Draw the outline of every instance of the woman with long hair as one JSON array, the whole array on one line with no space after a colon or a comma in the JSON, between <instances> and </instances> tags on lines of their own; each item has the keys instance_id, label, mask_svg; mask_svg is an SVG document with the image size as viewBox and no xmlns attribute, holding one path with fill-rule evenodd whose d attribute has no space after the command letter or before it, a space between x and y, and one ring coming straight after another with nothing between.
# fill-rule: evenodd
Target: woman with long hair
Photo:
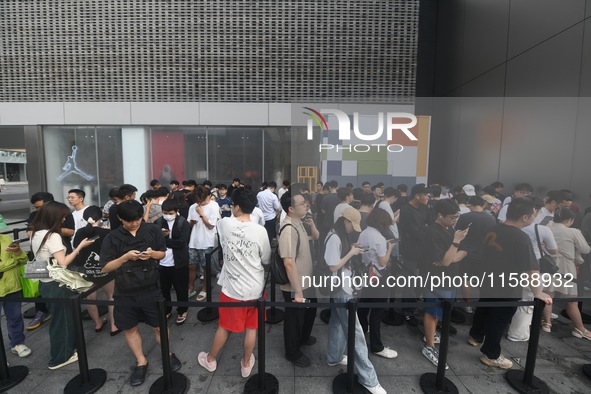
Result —
<instances>
[{"instance_id":1,"label":"woman with long hair","mask_svg":"<svg viewBox=\"0 0 591 394\"><path fill-rule=\"evenodd\" d=\"M96 300L98 290L102 290L105 294L108 300L112 301L114 293L114 276L111 274L103 273L99 263L101 246L104 239L110 231L103 227L102 212L98 206L89 206L84 210L83 217L88 224L76 232L73 243L74 248L79 246L83 239L98 237L90 247L83 249L72 264L80 272L86 273L86 279L96 284L104 284L101 288L86 297L89 300ZM90 316L95 323L95 332L100 332L107 322L106 318L101 319L96 305L88 304L87 309ZM108 310L110 322L110 331L112 337L120 332L115 325L113 314L114 305L109 305Z\"/></svg>"},{"instance_id":2,"label":"woman with long hair","mask_svg":"<svg viewBox=\"0 0 591 394\"><path fill-rule=\"evenodd\" d=\"M40 279L39 290L42 297L48 300L48 308L53 317L49 326L50 348L50 360L48 364L49 369L55 370L78 360L74 332L75 332L73 318L69 305L61 302L51 302L51 298L67 298L78 294L50 278ZM66 255L66 248L60 235L61 226L70 211L66 205L58 202L51 201L46 203L40 208L31 225L32 232L31 239L31 246L37 260L48 260L55 259L58 264L65 267L72 263L81 250L94 242L84 239L70 254Z\"/></svg>"},{"instance_id":3,"label":"woman with long hair","mask_svg":"<svg viewBox=\"0 0 591 394\"><path fill-rule=\"evenodd\" d=\"M570 228L574 222L576 216L574 212L567 208L558 208L554 213L554 222L550 227L556 241L558 248L558 253L554 258L560 274L564 275L571 275L575 280L577 277L577 266L583 263L582 254L587 254L591 252L591 248L583 235L579 229ZM566 302L566 311L575 329L570 333L575 337L591 340L591 332L585 328L577 302ZM573 286L571 281L571 287L565 285L561 286L551 286L545 290L555 293L555 297L578 297L578 292L577 285ZM552 305L546 305L544 312L544 319L542 325L542 329L546 332L551 332L551 321Z\"/></svg>"},{"instance_id":4,"label":"woman with long hair","mask_svg":"<svg viewBox=\"0 0 591 394\"><path fill-rule=\"evenodd\" d=\"M381 338L381 326L382 316L385 308L364 308L362 303L383 302L388 301L384 298L387 276L390 258L396 244L394 238L386 239L391 234L390 227L392 220L388 212L380 208L374 208L367 218L367 228L361 232L357 243L366 251L362 256L362 261L369 269L369 276L372 283L372 287L363 288L358 313L360 323L364 331L369 333L370 350L376 355L390 359L397 357L397 352L383 345Z\"/></svg>"},{"instance_id":5,"label":"woman with long hair","mask_svg":"<svg viewBox=\"0 0 591 394\"><path fill-rule=\"evenodd\" d=\"M354 273L350 263L353 257L363 253L363 249L351 243L349 237L352 233L361 231L360 225L361 215L355 208L346 208L327 236L325 242L324 261L329 267L333 275L337 275L343 279L347 277L351 278ZM348 320L348 312L346 308L331 308L331 316L329 321L327 355L328 366L347 365L347 357L343 355L347 344ZM379 383L376 372L368 357L368 349L359 320L356 316L355 331L355 366L358 370L359 382L372 393L379 394L387 393ZM345 283L341 284L346 284L331 295L331 300L336 303L345 303L354 297L352 288Z\"/></svg>"}]
</instances>

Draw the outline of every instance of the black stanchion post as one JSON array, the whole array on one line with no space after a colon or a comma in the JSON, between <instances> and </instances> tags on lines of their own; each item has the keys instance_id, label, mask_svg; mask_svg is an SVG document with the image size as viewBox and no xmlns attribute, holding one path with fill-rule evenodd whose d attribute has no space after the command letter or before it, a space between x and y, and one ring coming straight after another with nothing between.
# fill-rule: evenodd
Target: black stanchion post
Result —
<instances>
[{"instance_id":1,"label":"black stanchion post","mask_svg":"<svg viewBox=\"0 0 591 394\"><path fill-rule=\"evenodd\" d=\"M266 323L271 324L278 324L284 320L284 311L280 309L273 306L267 310ZM270 285L270 295L271 301L273 304L276 300L276 284L273 276L271 272Z\"/></svg>"},{"instance_id":2,"label":"black stanchion post","mask_svg":"<svg viewBox=\"0 0 591 394\"><path fill-rule=\"evenodd\" d=\"M545 302L535 297L534 304L534 310L533 314L525 368L525 371L513 370L509 370L504 376L513 389L520 393L531 393L544 394L549 393L549 388L545 382L534 376L534 372L541 329L541 324Z\"/></svg>"},{"instance_id":3,"label":"black stanchion post","mask_svg":"<svg viewBox=\"0 0 591 394\"><path fill-rule=\"evenodd\" d=\"M367 391L358 381L358 377L354 374L355 354L355 335L357 316L358 299L353 298L347 303L348 319L347 342L347 372L338 375L334 378L332 387L335 394L346 393L366 393Z\"/></svg>"},{"instance_id":4,"label":"black stanchion post","mask_svg":"<svg viewBox=\"0 0 591 394\"><path fill-rule=\"evenodd\" d=\"M88 363L81 312L80 294L70 298L70 303L72 311L72 316L75 326L76 343L77 349L80 374L76 376L69 381L64 389L64 394L89 394L97 392L103 386L106 381L107 375L105 370L101 369L88 370Z\"/></svg>"},{"instance_id":5,"label":"black stanchion post","mask_svg":"<svg viewBox=\"0 0 591 394\"><path fill-rule=\"evenodd\" d=\"M437 370L437 374L429 373L423 374L420 379L420 386L424 393L432 394L433 393L459 393L458 389L455 384L445 377L445 372L447 357L449 342L449 330L451 322L451 314L452 308L449 300L443 300L443 316L441 337Z\"/></svg>"},{"instance_id":6,"label":"black stanchion post","mask_svg":"<svg viewBox=\"0 0 591 394\"><path fill-rule=\"evenodd\" d=\"M4 392L17 385L26 378L30 370L25 366L16 366L8 367L6 358L5 349L2 332L0 327L0 392Z\"/></svg>"},{"instance_id":7,"label":"black stanchion post","mask_svg":"<svg viewBox=\"0 0 591 394\"><path fill-rule=\"evenodd\" d=\"M263 298L262 298L257 301L258 319L258 373L250 377L247 381L244 388L244 394L258 393L273 394L278 393L279 389L279 384L277 379L274 375L265 372L265 302Z\"/></svg>"},{"instance_id":8,"label":"black stanchion post","mask_svg":"<svg viewBox=\"0 0 591 394\"><path fill-rule=\"evenodd\" d=\"M205 255L206 261L206 292L207 290L206 300L207 304L212 302L212 286L211 257L213 253L217 253L219 246L213 250ZM209 306L202 309L197 313L197 317L199 321L204 322L210 322L216 320L219 316L217 307L211 307Z\"/></svg>"},{"instance_id":9,"label":"black stanchion post","mask_svg":"<svg viewBox=\"0 0 591 394\"><path fill-rule=\"evenodd\" d=\"M171 371L169 342L168 333L168 328L166 318L165 301L160 299L157 303L159 323L161 348L163 369L163 376L157 379L150 388L149 393L152 394L162 393L171 394L181 394L186 391L188 384L188 380L185 375L180 373Z\"/></svg>"}]
</instances>

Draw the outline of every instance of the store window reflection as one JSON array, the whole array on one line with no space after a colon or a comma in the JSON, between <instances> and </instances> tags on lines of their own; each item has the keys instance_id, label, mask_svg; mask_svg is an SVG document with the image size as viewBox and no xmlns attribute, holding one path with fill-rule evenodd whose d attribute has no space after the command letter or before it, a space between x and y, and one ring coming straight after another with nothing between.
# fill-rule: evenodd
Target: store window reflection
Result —
<instances>
[{"instance_id":1,"label":"store window reflection","mask_svg":"<svg viewBox=\"0 0 591 394\"><path fill-rule=\"evenodd\" d=\"M236 127L228 128L218 127L207 129L208 135L209 177L214 184L222 182L227 183L231 181L234 177L240 178L243 183L252 185L254 189L262 183L262 128L242 128Z\"/></svg>"}]
</instances>

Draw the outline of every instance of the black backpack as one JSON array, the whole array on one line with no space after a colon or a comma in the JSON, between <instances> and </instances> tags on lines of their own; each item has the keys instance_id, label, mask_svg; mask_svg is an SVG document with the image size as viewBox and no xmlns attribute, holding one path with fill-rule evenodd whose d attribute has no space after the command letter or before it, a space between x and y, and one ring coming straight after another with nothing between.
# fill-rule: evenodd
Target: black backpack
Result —
<instances>
[{"instance_id":1,"label":"black backpack","mask_svg":"<svg viewBox=\"0 0 591 394\"><path fill-rule=\"evenodd\" d=\"M271 263L271 270L273 275L273 279L276 284L283 285L288 284L289 280L282 257L280 256L279 245L277 245L274 256ZM297 260L300 244L300 238L296 228L297 240L296 251L296 255L294 261ZM288 226L296 227L289 223L281 227L277 235L277 239L279 239L281 232Z\"/></svg>"}]
</instances>

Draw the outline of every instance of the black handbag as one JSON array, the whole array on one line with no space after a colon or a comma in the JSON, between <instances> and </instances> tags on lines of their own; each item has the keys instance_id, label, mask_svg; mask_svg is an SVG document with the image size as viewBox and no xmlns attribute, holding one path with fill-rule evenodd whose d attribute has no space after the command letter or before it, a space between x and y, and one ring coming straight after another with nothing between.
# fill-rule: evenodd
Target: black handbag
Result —
<instances>
[{"instance_id":1,"label":"black handbag","mask_svg":"<svg viewBox=\"0 0 591 394\"><path fill-rule=\"evenodd\" d=\"M538 224L535 224L534 228L535 228L536 239L541 256L539 260L540 272L542 273L553 274L558 273L559 269L553 257L545 253L542 247L538 230Z\"/></svg>"}]
</instances>

